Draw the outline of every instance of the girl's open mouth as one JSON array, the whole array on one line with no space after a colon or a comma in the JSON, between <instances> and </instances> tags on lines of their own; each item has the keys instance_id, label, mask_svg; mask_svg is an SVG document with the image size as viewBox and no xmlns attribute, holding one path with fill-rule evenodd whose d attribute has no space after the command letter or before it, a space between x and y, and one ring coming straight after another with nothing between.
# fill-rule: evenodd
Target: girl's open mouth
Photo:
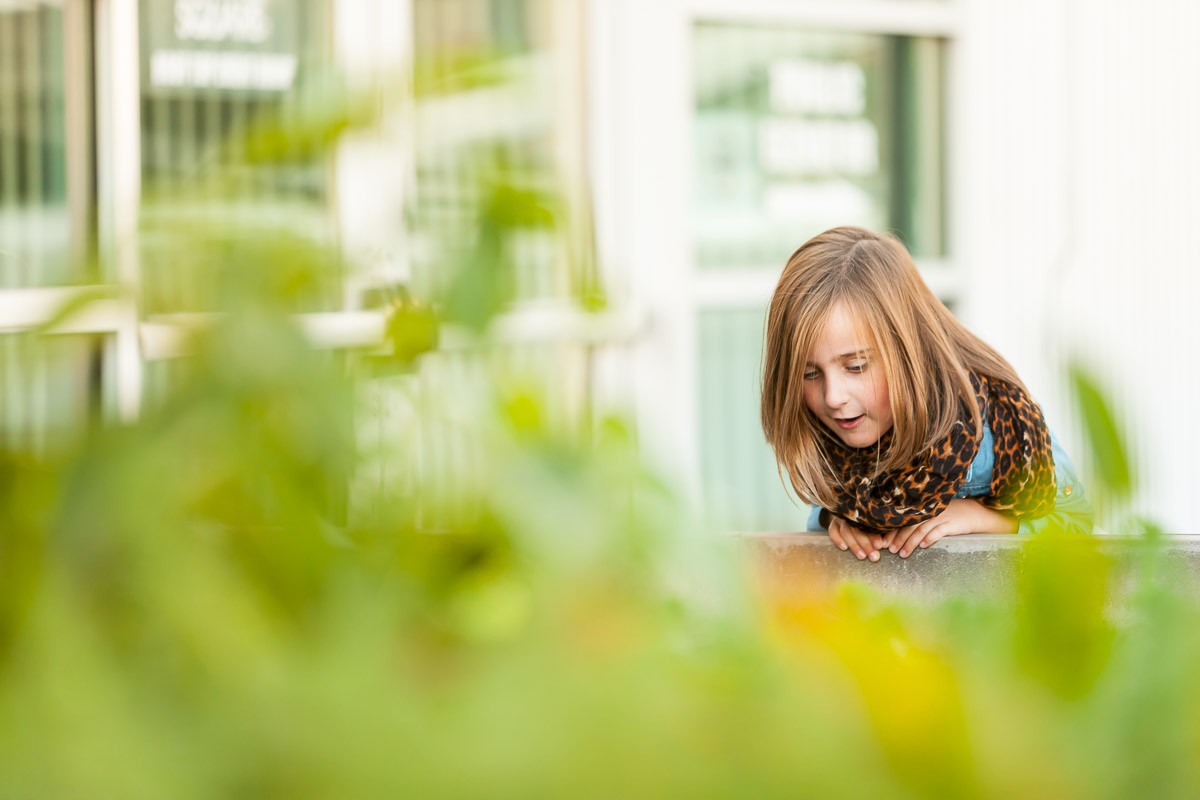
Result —
<instances>
[{"instance_id":1,"label":"girl's open mouth","mask_svg":"<svg viewBox=\"0 0 1200 800\"><path fill-rule=\"evenodd\" d=\"M855 417L846 419L836 419L834 420L842 429L849 430L853 429L858 426L865 417L865 415L860 415Z\"/></svg>"}]
</instances>

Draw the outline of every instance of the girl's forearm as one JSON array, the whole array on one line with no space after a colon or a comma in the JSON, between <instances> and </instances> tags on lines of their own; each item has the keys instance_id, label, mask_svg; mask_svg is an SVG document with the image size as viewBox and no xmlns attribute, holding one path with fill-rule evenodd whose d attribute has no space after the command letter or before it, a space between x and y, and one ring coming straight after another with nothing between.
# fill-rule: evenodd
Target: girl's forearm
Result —
<instances>
[{"instance_id":1,"label":"girl's forearm","mask_svg":"<svg viewBox=\"0 0 1200 800\"><path fill-rule=\"evenodd\" d=\"M976 521L975 528L977 533L1016 534L1020 525L1017 519L1013 517L985 506L977 500L970 499L965 501L971 503L974 507L972 515Z\"/></svg>"}]
</instances>

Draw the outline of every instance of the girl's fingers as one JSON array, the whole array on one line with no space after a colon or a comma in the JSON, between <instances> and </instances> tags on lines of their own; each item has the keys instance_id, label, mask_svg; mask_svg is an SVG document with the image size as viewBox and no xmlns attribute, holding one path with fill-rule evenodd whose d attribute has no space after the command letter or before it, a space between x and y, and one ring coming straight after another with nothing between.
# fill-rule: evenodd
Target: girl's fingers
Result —
<instances>
[{"instance_id":1,"label":"girl's fingers","mask_svg":"<svg viewBox=\"0 0 1200 800\"><path fill-rule=\"evenodd\" d=\"M919 547L926 548L943 537L947 534L943 526L939 526L928 533L922 540Z\"/></svg>"},{"instance_id":2,"label":"girl's fingers","mask_svg":"<svg viewBox=\"0 0 1200 800\"><path fill-rule=\"evenodd\" d=\"M848 526L844 526L843 531L844 539L850 544L850 548L860 560L866 558L867 551L861 538L858 533Z\"/></svg>"},{"instance_id":3,"label":"girl's fingers","mask_svg":"<svg viewBox=\"0 0 1200 800\"><path fill-rule=\"evenodd\" d=\"M844 550L848 549L848 545L843 539L840 532L840 526L834 522L829 526L828 533L829 537L834 544L841 549Z\"/></svg>"},{"instance_id":4,"label":"girl's fingers","mask_svg":"<svg viewBox=\"0 0 1200 800\"><path fill-rule=\"evenodd\" d=\"M875 544L871 535L863 533L865 534L861 534L864 540L864 544L866 556L870 561L875 562L879 560L879 552Z\"/></svg>"},{"instance_id":5,"label":"girl's fingers","mask_svg":"<svg viewBox=\"0 0 1200 800\"><path fill-rule=\"evenodd\" d=\"M874 547L871 541L870 535L858 529L850 528L850 535L855 543L855 551L857 556L861 559L868 559L872 561L877 561L879 557L878 552Z\"/></svg>"},{"instance_id":6,"label":"girl's fingers","mask_svg":"<svg viewBox=\"0 0 1200 800\"><path fill-rule=\"evenodd\" d=\"M831 523L828 534L832 542L842 550L850 550L859 560L879 561L879 550L887 549L891 552L906 558L919 547L925 548L947 535L943 525L935 523L935 519L891 531L886 534L870 534L859 529L839 518L835 518Z\"/></svg>"},{"instance_id":7,"label":"girl's fingers","mask_svg":"<svg viewBox=\"0 0 1200 800\"><path fill-rule=\"evenodd\" d=\"M902 557L905 558L913 551L927 531L926 523L921 523L911 527L908 534L897 549L898 554Z\"/></svg>"},{"instance_id":8,"label":"girl's fingers","mask_svg":"<svg viewBox=\"0 0 1200 800\"><path fill-rule=\"evenodd\" d=\"M891 540L888 548L890 552L897 553L900 551L907 540L912 534L916 526L908 526L903 528L898 529L891 534Z\"/></svg>"},{"instance_id":9,"label":"girl's fingers","mask_svg":"<svg viewBox=\"0 0 1200 800\"><path fill-rule=\"evenodd\" d=\"M859 560L869 559L873 561L878 560L878 553L872 546L868 535L839 519L835 519L830 526L830 539L840 540L846 547L841 548L851 550Z\"/></svg>"},{"instance_id":10,"label":"girl's fingers","mask_svg":"<svg viewBox=\"0 0 1200 800\"><path fill-rule=\"evenodd\" d=\"M939 526L930 525L929 523L921 523L917 528L913 536L910 537L900 552L901 557L907 558L918 546L925 546L924 542L936 531Z\"/></svg>"}]
</instances>

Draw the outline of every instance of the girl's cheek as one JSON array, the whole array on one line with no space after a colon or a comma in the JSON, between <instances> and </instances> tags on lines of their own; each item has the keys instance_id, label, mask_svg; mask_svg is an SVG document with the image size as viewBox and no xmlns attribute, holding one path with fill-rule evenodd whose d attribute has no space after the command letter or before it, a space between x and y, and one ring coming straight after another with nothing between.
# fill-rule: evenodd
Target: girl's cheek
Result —
<instances>
[{"instance_id":1,"label":"girl's cheek","mask_svg":"<svg viewBox=\"0 0 1200 800\"><path fill-rule=\"evenodd\" d=\"M890 398L888 385L886 379L881 378L873 378L871 382L871 390L873 395L883 404L888 404Z\"/></svg>"},{"instance_id":2,"label":"girl's cheek","mask_svg":"<svg viewBox=\"0 0 1200 800\"><path fill-rule=\"evenodd\" d=\"M803 399L808 409L814 413L818 413L821 390L819 384L819 380L808 380L806 379L803 386Z\"/></svg>"}]
</instances>

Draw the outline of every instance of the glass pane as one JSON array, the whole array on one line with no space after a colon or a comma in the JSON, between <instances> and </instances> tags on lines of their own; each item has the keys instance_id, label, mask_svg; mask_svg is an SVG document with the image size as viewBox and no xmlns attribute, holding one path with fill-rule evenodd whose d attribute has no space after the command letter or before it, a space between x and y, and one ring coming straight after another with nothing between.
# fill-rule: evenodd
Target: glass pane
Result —
<instances>
[{"instance_id":1,"label":"glass pane","mask_svg":"<svg viewBox=\"0 0 1200 800\"><path fill-rule=\"evenodd\" d=\"M803 530L808 507L793 503L780 481L771 451L766 443L759 424L760 378L760 358L765 310L760 309L706 310L699 317L700 356L699 367L702 464L701 475L707 510L716 524L739 530Z\"/></svg>"},{"instance_id":2,"label":"glass pane","mask_svg":"<svg viewBox=\"0 0 1200 800\"><path fill-rule=\"evenodd\" d=\"M0 287L9 288L43 286L83 281L82 265L73 264L70 257L71 233L66 191L63 40L61 3L0 4Z\"/></svg>"},{"instance_id":3,"label":"glass pane","mask_svg":"<svg viewBox=\"0 0 1200 800\"><path fill-rule=\"evenodd\" d=\"M448 278L447 264L468 260L498 183L537 193L553 193L555 186L554 134L555 122L552 47L564 45L553 40L551 0L414 0L414 88L416 96L416 190L411 209L413 277L418 292L426 297ZM552 231L532 226L508 232L497 266L512 272L504 282L515 299L561 296L567 287L559 269L561 256Z\"/></svg>"},{"instance_id":4,"label":"glass pane","mask_svg":"<svg viewBox=\"0 0 1200 800\"><path fill-rule=\"evenodd\" d=\"M695 121L694 130L695 174L694 219L695 260L701 269L781 267L790 252L814 234L843 223L896 231L919 259L944 254L942 120L943 42L939 39L701 23L694 28Z\"/></svg>"},{"instance_id":5,"label":"glass pane","mask_svg":"<svg viewBox=\"0 0 1200 800\"><path fill-rule=\"evenodd\" d=\"M143 193L143 281L145 313L215 310L203 287L219 267L220 252L180 253L179 231L268 229L326 244L336 240L330 205L330 154L324 146L295 146L300 140L310 144L319 121L312 118L312 98L331 83L329 0L140 0L141 130ZM247 150L247 134L266 129L277 133L295 149L266 157ZM317 288L298 310L337 310L343 297L339 278Z\"/></svg>"}]
</instances>

